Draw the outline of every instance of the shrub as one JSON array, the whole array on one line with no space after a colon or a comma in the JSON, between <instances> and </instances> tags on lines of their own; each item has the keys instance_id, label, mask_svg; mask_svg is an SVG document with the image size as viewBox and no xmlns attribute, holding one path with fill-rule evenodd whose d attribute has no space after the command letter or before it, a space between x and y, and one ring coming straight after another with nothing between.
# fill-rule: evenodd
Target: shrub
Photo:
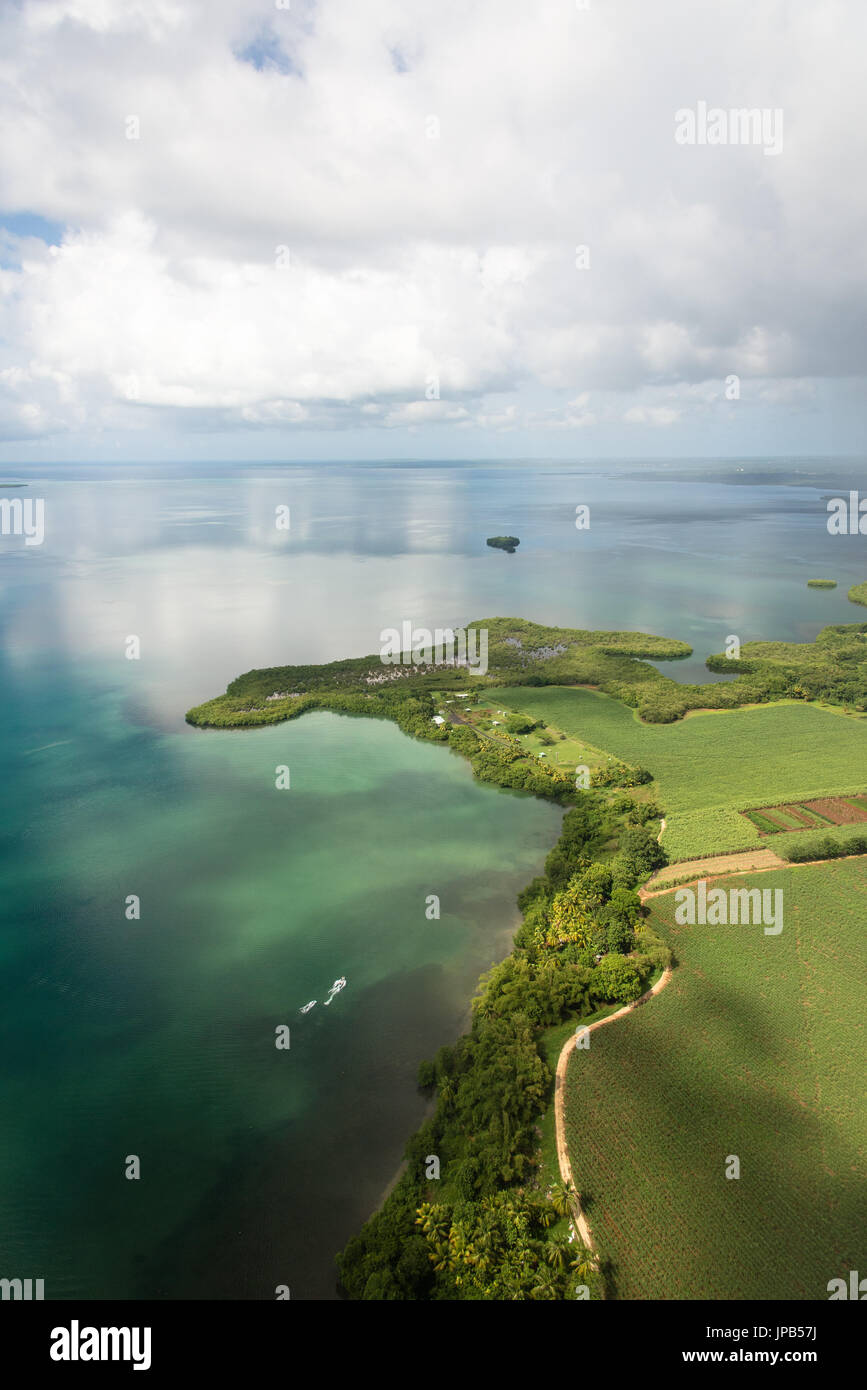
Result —
<instances>
[{"instance_id":1,"label":"shrub","mask_svg":"<svg viewBox=\"0 0 867 1390\"><path fill-rule=\"evenodd\" d=\"M448 739L451 746L459 753L470 758L479 750L479 739L475 732L469 727L458 725L449 726Z\"/></svg>"},{"instance_id":2,"label":"shrub","mask_svg":"<svg viewBox=\"0 0 867 1390\"><path fill-rule=\"evenodd\" d=\"M652 780L652 774L646 770L612 758L603 766L595 768L591 774L590 781L592 787L630 787L645 783Z\"/></svg>"},{"instance_id":3,"label":"shrub","mask_svg":"<svg viewBox=\"0 0 867 1390\"><path fill-rule=\"evenodd\" d=\"M646 921L637 925L635 932L636 945L641 954L634 958L636 965L644 976L651 974L654 969L666 969L672 965L673 955L670 949Z\"/></svg>"},{"instance_id":4,"label":"shrub","mask_svg":"<svg viewBox=\"0 0 867 1390\"><path fill-rule=\"evenodd\" d=\"M804 838L801 834L790 844L782 845L780 851L783 858L792 863L814 860L842 857L867 853L867 833L857 831L840 839L831 835Z\"/></svg>"},{"instance_id":5,"label":"shrub","mask_svg":"<svg viewBox=\"0 0 867 1390\"><path fill-rule=\"evenodd\" d=\"M610 954L604 957L596 967L594 972L593 991L597 998L625 1003L631 1002L639 997L642 991L641 977L635 963L620 955Z\"/></svg>"},{"instance_id":6,"label":"shrub","mask_svg":"<svg viewBox=\"0 0 867 1390\"><path fill-rule=\"evenodd\" d=\"M615 918L608 921L605 934L605 945L608 952L625 955L632 949L634 942L634 937L632 929L629 925L621 920Z\"/></svg>"},{"instance_id":7,"label":"shrub","mask_svg":"<svg viewBox=\"0 0 867 1390\"><path fill-rule=\"evenodd\" d=\"M608 951L624 954L632 948L634 941L634 927L640 914L641 906L638 896L626 887L614 887L610 899L600 911L600 921L604 924L606 933L606 943Z\"/></svg>"},{"instance_id":8,"label":"shrub","mask_svg":"<svg viewBox=\"0 0 867 1390\"><path fill-rule=\"evenodd\" d=\"M525 715L517 714L508 717L506 721L506 727L509 733L514 734L525 734L533 731L537 726L537 721Z\"/></svg>"},{"instance_id":9,"label":"shrub","mask_svg":"<svg viewBox=\"0 0 867 1390\"><path fill-rule=\"evenodd\" d=\"M613 873L615 885L619 887L632 887L648 874L668 862L666 853L653 834L643 826L628 826L620 838L620 852L615 863Z\"/></svg>"}]
</instances>

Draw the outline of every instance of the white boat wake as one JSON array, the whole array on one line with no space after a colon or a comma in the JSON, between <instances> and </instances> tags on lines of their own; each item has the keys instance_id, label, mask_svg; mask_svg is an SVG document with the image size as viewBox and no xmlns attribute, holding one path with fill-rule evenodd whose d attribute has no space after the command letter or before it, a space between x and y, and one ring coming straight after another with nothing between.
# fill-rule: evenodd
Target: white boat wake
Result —
<instances>
[{"instance_id":1,"label":"white boat wake","mask_svg":"<svg viewBox=\"0 0 867 1390\"><path fill-rule=\"evenodd\" d=\"M329 991L329 996L325 1001L325 1006L329 1006L333 999L342 989L346 987L347 982L345 977L341 977L334 982Z\"/></svg>"},{"instance_id":2,"label":"white boat wake","mask_svg":"<svg viewBox=\"0 0 867 1390\"><path fill-rule=\"evenodd\" d=\"M347 981L345 977L339 977L330 988L328 992L328 996L324 1002L324 1006L328 1006L336 995L346 987ZM317 1000L313 999L299 1009L300 1014L305 1015L311 1011L317 1003Z\"/></svg>"}]
</instances>

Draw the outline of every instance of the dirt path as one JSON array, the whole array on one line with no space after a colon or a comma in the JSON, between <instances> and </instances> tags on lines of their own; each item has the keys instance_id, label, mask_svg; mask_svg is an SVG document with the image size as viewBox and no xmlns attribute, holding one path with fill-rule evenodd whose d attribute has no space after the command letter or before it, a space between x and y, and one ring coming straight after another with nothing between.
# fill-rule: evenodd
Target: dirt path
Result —
<instances>
[{"instance_id":1,"label":"dirt path","mask_svg":"<svg viewBox=\"0 0 867 1390\"><path fill-rule=\"evenodd\" d=\"M556 1145L561 1178L564 1184L574 1187L565 1134L564 1092L567 1069L570 1057L575 1048L575 1034L569 1037L560 1052L556 1071L554 1100ZM586 1026L589 1033L630 1013L662 990L671 978L671 969L667 968L655 985L636 1000L610 1015ZM576 1227L583 1243L590 1251L595 1249L589 1225L580 1205L580 1197L576 1192L573 1206ZM582 1027L579 1021L577 1028Z\"/></svg>"}]
</instances>

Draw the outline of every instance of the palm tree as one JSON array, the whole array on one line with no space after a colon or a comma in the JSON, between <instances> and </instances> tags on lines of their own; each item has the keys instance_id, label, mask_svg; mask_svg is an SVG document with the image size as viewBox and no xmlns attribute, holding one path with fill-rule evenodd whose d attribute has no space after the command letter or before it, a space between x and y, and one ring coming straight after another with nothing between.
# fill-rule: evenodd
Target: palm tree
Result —
<instances>
[{"instance_id":1,"label":"palm tree","mask_svg":"<svg viewBox=\"0 0 867 1390\"><path fill-rule=\"evenodd\" d=\"M453 1271L456 1266L452 1256L451 1248L448 1242L442 1241L435 1245L430 1257L434 1265L435 1272L441 1273Z\"/></svg>"},{"instance_id":2,"label":"palm tree","mask_svg":"<svg viewBox=\"0 0 867 1390\"><path fill-rule=\"evenodd\" d=\"M599 1268L599 1260L597 1254L581 1244L571 1243L568 1247L572 1256L570 1268L579 1282L585 1282L593 1274L597 1273Z\"/></svg>"},{"instance_id":3,"label":"palm tree","mask_svg":"<svg viewBox=\"0 0 867 1390\"><path fill-rule=\"evenodd\" d=\"M540 1225L546 1229L555 1223L557 1219L557 1214L552 1208L550 1204L540 1205L534 1214Z\"/></svg>"},{"instance_id":4,"label":"palm tree","mask_svg":"<svg viewBox=\"0 0 867 1390\"><path fill-rule=\"evenodd\" d=\"M561 1181L553 1184L550 1193L550 1201L553 1208L558 1217L566 1217L571 1213L573 1201L575 1197L575 1191L572 1185Z\"/></svg>"},{"instance_id":5,"label":"palm tree","mask_svg":"<svg viewBox=\"0 0 867 1390\"><path fill-rule=\"evenodd\" d=\"M574 1245L563 1235L551 1237L545 1244L544 1251L544 1256L547 1263L559 1271L564 1272L574 1264Z\"/></svg>"},{"instance_id":6,"label":"palm tree","mask_svg":"<svg viewBox=\"0 0 867 1390\"><path fill-rule=\"evenodd\" d=\"M538 1270L533 1284L529 1291L529 1297L535 1300L557 1300L561 1297L560 1292L551 1274L543 1268Z\"/></svg>"},{"instance_id":7,"label":"palm tree","mask_svg":"<svg viewBox=\"0 0 867 1390\"><path fill-rule=\"evenodd\" d=\"M423 1232L428 1239L436 1245L447 1237L451 1222L447 1208L441 1205L425 1203L417 1209L416 1225L421 1226Z\"/></svg>"}]
</instances>

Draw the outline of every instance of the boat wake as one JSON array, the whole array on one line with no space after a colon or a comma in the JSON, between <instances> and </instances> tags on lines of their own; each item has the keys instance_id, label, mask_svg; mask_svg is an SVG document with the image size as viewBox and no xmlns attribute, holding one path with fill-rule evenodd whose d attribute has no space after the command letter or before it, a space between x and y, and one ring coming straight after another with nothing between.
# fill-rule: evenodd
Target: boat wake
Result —
<instances>
[{"instance_id":1,"label":"boat wake","mask_svg":"<svg viewBox=\"0 0 867 1390\"><path fill-rule=\"evenodd\" d=\"M339 977L330 988L328 992L328 996L324 1002L324 1006L329 1006L334 997L346 987L347 981L345 977ZM309 1013L315 1006L318 1001L314 999L310 1001L298 1011L303 1015Z\"/></svg>"},{"instance_id":2,"label":"boat wake","mask_svg":"<svg viewBox=\"0 0 867 1390\"><path fill-rule=\"evenodd\" d=\"M325 1006L329 1006L334 997L346 986L347 982L345 977L341 977L334 982L329 991L329 995L325 1002Z\"/></svg>"}]
</instances>

